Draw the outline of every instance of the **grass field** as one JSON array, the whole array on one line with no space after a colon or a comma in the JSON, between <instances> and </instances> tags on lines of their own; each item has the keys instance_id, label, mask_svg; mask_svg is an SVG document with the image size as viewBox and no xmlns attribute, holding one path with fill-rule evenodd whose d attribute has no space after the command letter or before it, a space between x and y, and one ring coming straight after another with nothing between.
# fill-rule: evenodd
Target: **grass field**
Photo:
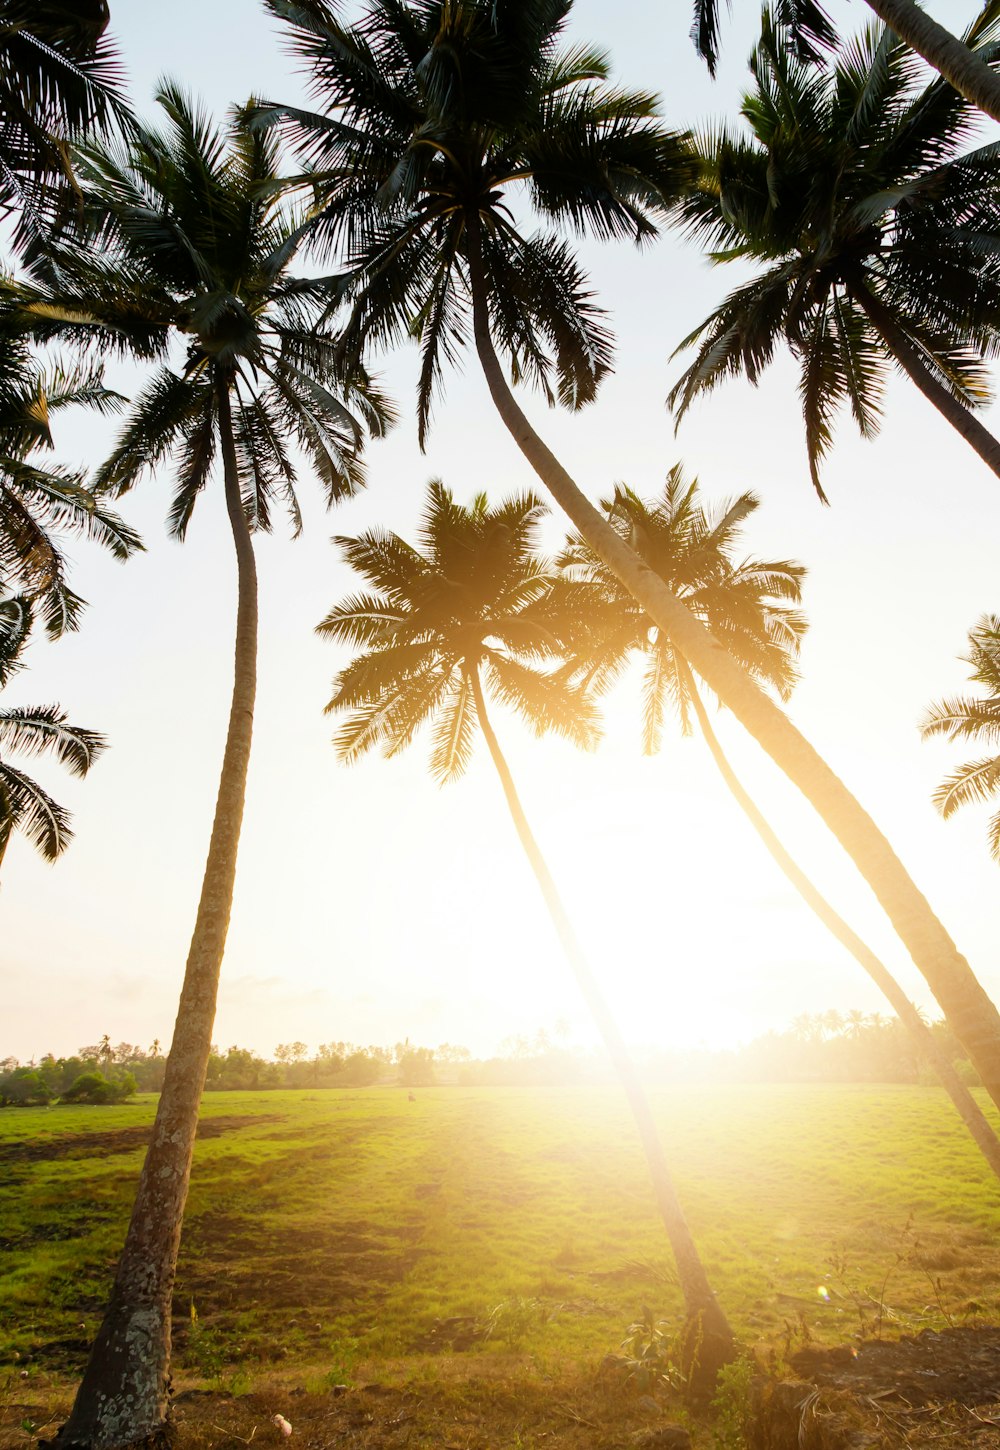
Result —
<instances>
[{"instance_id":1,"label":"grass field","mask_svg":"<svg viewBox=\"0 0 1000 1450\"><path fill-rule=\"evenodd\" d=\"M642 1310L676 1323L681 1306L635 1137L621 1099L613 1089L439 1089L389 1090L213 1094L205 1101L175 1300L176 1348L180 1382L238 1394L278 1377L312 1394L377 1380L428 1386L456 1374L590 1376ZM1000 1193L942 1094L933 1089L824 1086L677 1088L653 1095L686 1210L717 1291L740 1335L750 1344L784 1345L1000 1316ZM0 1112L0 1356L23 1401L30 1391L63 1394L82 1363L102 1309L139 1169L154 1103L141 1100L118 1108L64 1107Z\"/></svg>"}]
</instances>

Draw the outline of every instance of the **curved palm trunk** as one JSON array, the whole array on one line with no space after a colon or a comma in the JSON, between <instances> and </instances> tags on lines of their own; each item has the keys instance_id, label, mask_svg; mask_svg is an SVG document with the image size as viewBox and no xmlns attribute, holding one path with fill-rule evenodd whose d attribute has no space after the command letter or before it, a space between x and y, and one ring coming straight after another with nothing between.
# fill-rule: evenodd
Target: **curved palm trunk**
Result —
<instances>
[{"instance_id":1,"label":"curved palm trunk","mask_svg":"<svg viewBox=\"0 0 1000 1450\"><path fill-rule=\"evenodd\" d=\"M109 1450L142 1442L164 1429L169 1400L172 1294L199 1109L210 1049L219 976L230 917L251 741L256 686L257 582L253 547L241 501L228 391L220 382L218 401L227 506L238 562L238 602L232 703L212 833L179 1006L151 1141L109 1303L70 1416L56 1439L60 1449Z\"/></svg>"},{"instance_id":2,"label":"curved palm trunk","mask_svg":"<svg viewBox=\"0 0 1000 1450\"><path fill-rule=\"evenodd\" d=\"M735 1349L731 1328L713 1292L683 1212L647 1098L625 1042L601 990L566 911L546 861L527 820L510 771L488 717L478 670L470 671L470 682L480 725L500 780L516 831L535 876L565 954L585 1000L599 1030L628 1099L645 1152L657 1206L673 1251L688 1318L689 1367L693 1385L714 1380L719 1368L734 1357Z\"/></svg>"},{"instance_id":3,"label":"curved palm trunk","mask_svg":"<svg viewBox=\"0 0 1000 1450\"><path fill-rule=\"evenodd\" d=\"M548 491L597 554L722 701L816 809L868 883L927 982L994 1101L1000 1106L1000 1015L942 925L867 812L781 710L605 520L529 424L511 392L491 341L483 271L478 249L478 217L469 222L469 264L477 351L493 401L511 436Z\"/></svg>"},{"instance_id":4,"label":"curved palm trunk","mask_svg":"<svg viewBox=\"0 0 1000 1450\"><path fill-rule=\"evenodd\" d=\"M703 701L689 672L685 671L693 707L706 743L723 780L777 865L817 917L857 961L883 993L934 1070L995 1176L1000 1177L1000 1142L987 1119L913 1004L883 963L830 904L791 857L734 772L713 730Z\"/></svg>"},{"instance_id":5,"label":"curved palm trunk","mask_svg":"<svg viewBox=\"0 0 1000 1450\"><path fill-rule=\"evenodd\" d=\"M924 395L977 453L995 475L1000 476L1000 442L961 401L952 395L928 370L917 349L895 321L891 312L859 278L852 277L844 281L848 291L861 308L881 337L891 355Z\"/></svg>"},{"instance_id":6,"label":"curved palm trunk","mask_svg":"<svg viewBox=\"0 0 1000 1450\"><path fill-rule=\"evenodd\" d=\"M912 0L866 0L869 6L904 43L919 54L961 94L994 119L1000 121L1000 76L962 41L937 22Z\"/></svg>"}]
</instances>

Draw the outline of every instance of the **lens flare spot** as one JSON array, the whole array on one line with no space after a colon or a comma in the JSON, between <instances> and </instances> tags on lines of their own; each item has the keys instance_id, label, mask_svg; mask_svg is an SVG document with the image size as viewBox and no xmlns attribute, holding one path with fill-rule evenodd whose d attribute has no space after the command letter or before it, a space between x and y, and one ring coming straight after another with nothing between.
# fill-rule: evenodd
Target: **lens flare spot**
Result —
<instances>
[{"instance_id":1,"label":"lens flare spot","mask_svg":"<svg viewBox=\"0 0 1000 1450\"><path fill-rule=\"evenodd\" d=\"M829 1303L831 1298L829 1290L823 1285L817 1286L817 1293L820 1299L825 1303Z\"/></svg>"}]
</instances>

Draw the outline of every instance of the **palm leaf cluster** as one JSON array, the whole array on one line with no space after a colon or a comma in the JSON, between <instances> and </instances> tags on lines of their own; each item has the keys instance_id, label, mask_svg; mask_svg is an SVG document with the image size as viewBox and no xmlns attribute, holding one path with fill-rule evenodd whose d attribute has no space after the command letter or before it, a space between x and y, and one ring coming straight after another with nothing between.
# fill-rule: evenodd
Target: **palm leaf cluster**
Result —
<instances>
[{"instance_id":1,"label":"palm leaf cluster","mask_svg":"<svg viewBox=\"0 0 1000 1450\"><path fill-rule=\"evenodd\" d=\"M473 290L482 296L493 336L515 377L539 386L547 399L575 408L589 401L612 362L611 335L570 246L548 231L525 236L516 221L526 203L551 222L600 237L647 238L692 167L681 139L658 125L654 97L611 85L606 54L586 47L560 48L570 0L418 0L411 4L372 0L356 25L342 23L326 0L267 0L270 10L290 24L293 47L310 68L313 98L322 111L267 107L257 113L257 125L284 123L302 158L315 205L312 231L318 244L347 258L346 270L322 282L333 303L350 307L345 346L354 355L413 336L422 348L417 417L423 441L444 365L454 362L467 339Z\"/></svg>"},{"instance_id":2,"label":"palm leaf cluster","mask_svg":"<svg viewBox=\"0 0 1000 1450\"><path fill-rule=\"evenodd\" d=\"M82 600L69 586L62 534L86 536L103 546L117 559L124 560L142 546L138 537L86 484L84 474L53 464L41 467L35 455L53 450L51 423L53 413L73 405L92 407L103 413L116 410L124 400L104 387L101 370L91 364L38 366L21 337L9 328L0 330L0 597L20 592L32 599L51 636L78 625Z\"/></svg>"},{"instance_id":3,"label":"palm leaf cluster","mask_svg":"<svg viewBox=\"0 0 1000 1450\"><path fill-rule=\"evenodd\" d=\"M519 714L538 734L554 729L586 748L596 743L594 711L578 689L554 675L552 668L560 656L559 618L549 603L555 578L553 563L534 553L543 506L529 495L489 505L484 493L462 506L440 482L431 482L416 547L387 530L336 539L344 558L374 590L341 601L318 626L321 635L361 650L336 677L328 710L349 712L334 741L341 758L353 761L375 746L391 757L406 748L423 722L433 721L431 771L442 782L461 775L470 758L479 711L476 700L480 676L490 695Z\"/></svg>"},{"instance_id":4,"label":"palm leaf cluster","mask_svg":"<svg viewBox=\"0 0 1000 1450\"><path fill-rule=\"evenodd\" d=\"M16 295L37 336L115 351L159 364L135 400L116 447L95 474L95 489L114 496L130 489L143 473L173 459L176 485L169 520L172 533L183 538L231 423L244 512L251 530L269 530L275 505L285 508L296 532L301 524L292 447L298 445L323 487L329 504L349 495L364 483L360 456L364 429L381 434L392 415L386 401L359 368L346 376L332 339L316 330L317 309L311 286L290 274L300 241L299 221L277 197L279 176L276 140L262 133L251 133L238 113L226 128L216 128L175 86L165 85L158 98L168 123L163 131L138 126L125 143L78 148L85 209L76 234L66 234L32 267L32 278ZM170 365L179 343L186 349L182 367Z\"/></svg>"},{"instance_id":5,"label":"palm leaf cluster","mask_svg":"<svg viewBox=\"0 0 1000 1450\"><path fill-rule=\"evenodd\" d=\"M972 682L983 687L984 697L962 696L949 698L930 707L921 724L923 736L944 735L950 740L971 740L994 746L1000 742L1000 617L985 614L969 633L969 654L963 657L972 667ZM962 805L991 800L1000 789L1000 752L967 761L937 787L932 799L944 817L948 818ZM988 821L988 839L992 856L1000 864L1000 811Z\"/></svg>"},{"instance_id":6,"label":"palm leaf cluster","mask_svg":"<svg viewBox=\"0 0 1000 1450\"><path fill-rule=\"evenodd\" d=\"M662 497L647 503L623 485L602 505L615 529L741 664L751 677L786 699L797 678L796 660L806 621L799 607L805 567L790 561L735 560L739 532L760 502L749 492L712 510L701 501L697 479L688 482L679 464L668 473ZM576 614L584 622L570 671L587 686L602 692L619 677L635 653L643 654L643 749L650 754L659 750L667 711L675 712L684 734L690 733L690 669L666 635L657 628L616 577L578 534L570 539L560 561L571 584Z\"/></svg>"},{"instance_id":7,"label":"palm leaf cluster","mask_svg":"<svg viewBox=\"0 0 1000 1450\"><path fill-rule=\"evenodd\" d=\"M756 383L782 341L801 362L799 387L813 483L822 496L818 467L831 444L835 414L846 403L865 438L878 431L885 378L893 362L896 333L932 381L969 409L983 405L991 395L983 358L995 355L1000 324L1000 258L994 242L1000 227L1000 173L997 142L966 151L979 119L977 109L939 78L922 86L918 58L884 28L871 28L842 47L828 71L796 61L772 16L765 10L762 36L750 63L756 87L743 99L749 138L724 126L701 137L703 181L679 206L686 232L710 248L713 261L756 261L762 270L734 291L680 345L698 350L669 397L680 418L696 397L737 373ZM965 37L986 60L1000 56L1000 7L990 5Z\"/></svg>"},{"instance_id":8,"label":"palm leaf cluster","mask_svg":"<svg viewBox=\"0 0 1000 1450\"><path fill-rule=\"evenodd\" d=\"M56 860L72 838L68 813L21 768L10 763L9 752L29 757L51 754L74 775L84 776L106 744L101 734L70 724L59 705L0 708L0 862L16 829L49 861ZM22 596L0 600L0 689L23 664L22 654L32 625L32 603Z\"/></svg>"},{"instance_id":9,"label":"palm leaf cluster","mask_svg":"<svg viewBox=\"0 0 1000 1450\"><path fill-rule=\"evenodd\" d=\"M122 71L113 46L105 34L109 13L106 0L2 0L0 7L0 213L16 216L15 243L20 247L43 240L64 206L72 206L75 186L69 143L89 132L129 119L122 95Z\"/></svg>"}]
</instances>

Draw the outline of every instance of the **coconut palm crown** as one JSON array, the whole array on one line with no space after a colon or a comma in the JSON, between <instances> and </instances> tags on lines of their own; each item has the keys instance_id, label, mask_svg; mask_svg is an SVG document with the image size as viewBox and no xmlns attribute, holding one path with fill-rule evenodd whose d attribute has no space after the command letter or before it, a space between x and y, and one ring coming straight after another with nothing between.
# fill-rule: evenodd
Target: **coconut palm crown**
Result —
<instances>
[{"instance_id":1,"label":"coconut palm crown","mask_svg":"<svg viewBox=\"0 0 1000 1450\"><path fill-rule=\"evenodd\" d=\"M980 429L979 451L1000 471L1000 447L970 413L991 397L984 359L995 353L1000 325L1000 257L993 243L1000 226L1000 150L995 142L965 152L979 119L978 110L941 79L922 86L919 59L884 28L871 28L841 48L830 71L808 67L790 54L781 28L765 10L762 35L750 63L756 87L745 96L742 113L751 131L749 138L722 127L701 137L703 180L679 206L688 234L710 248L713 262L757 262L758 274L731 293L680 345L698 351L669 396L679 419L696 397L738 373L755 383L783 341L801 362L800 389L812 481L822 497L818 468L832 441L833 419L846 401L864 437L878 430L885 378L893 364L901 366L965 436ZM997 52L1000 13L974 23L966 38L985 55Z\"/></svg>"},{"instance_id":2,"label":"coconut palm crown","mask_svg":"<svg viewBox=\"0 0 1000 1450\"><path fill-rule=\"evenodd\" d=\"M324 0L266 0L272 12L290 24L293 49L309 64L315 112L269 106L257 111L256 125L284 123L308 168L301 178L315 189L314 242L349 256L346 271L317 283L336 303L350 304L346 343L355 353L415 336L423 351L418 393L419 435L424 440L440 375L468 340L473 294L483 296L495 342L514 376L539 386L547 399L575 409L591 400L612 359L611 336L570 246L547 231L525 236L519 220L531 207L556 226L601 238L651 239L668 202L693 171L685 144L657 121L655 97L611 85L607 55L587 47L559 49L571 0L423 0L410 4L371 0L357 24L343 24Z\"/></svg>"},{"instance_id":3,"label":"coconut palm crown","mask_svg":"<svg viewBox=\"0 0 1000 1450\"><path fill-rule=\"evenodd\" d=\"M10 763L9 752L31 757L50 753L75 776L84 776L107 743L97 732L70 724L59 705L9 707L0 709L0 863L14 831L20 831L47 861L55 861L72 839L68 812L20 768ZM32 624L32 603L22 596L0 600L0 689L24 665L22 655Z\"/></svg>"},{"instance_id":4,"label":"coconut palm crown","mask_svg":"<svg viewBox=\"0 0 1000 1450\"><path fill-rule=\"evenodd\" d=\"M983 687L985 693L983 697L965 696L953 697L932 705L921 722L922 736L944 735L951 740L971 740L995 747L1000 740L1000 616L983 615L969 634L969 654L961 657L973 667L972 682ZM944 779L934 792L933 802L947 820L961 805L988 801L1000 792L1000 753L993 753L964 763L956 772ZM989 820L988 837L991 854L1000 865L1000 811Z\"/></svg>"},{"instance_id":5,"label":"coconut palm crown","mask_svg":"<svg viewBox=\"0 0 1000 1450\"><path fill-rule=\"evenodd\" d=\"M278 198L278 155L274 138L247 130L238 112L224 129L216 128L176 86L167 83L157 95L168 125L163 132L139 126L124 145L89 145L78 150L78 172L85 190L82 235L65 237L32 267L32 278L14 293L36 336L58 338L160 364L134 401L116 447L93 478L97 491L119 496L162 462L174 459L175 489L168 525L182 539L231 426L246 522L252 531L271 529L275 504L286 508L296 532L301 525L290 442L299 444L331 505L364 484L360 454L365 429L380 435L392 415L387 402L359 370L346 377L332 340L315 332L316 309L308 289L291 275L300 237L298 221ZM179 345L185 349L182 367L171 366Z\"/></svg>"},{"instance_id":6,"label":"coconut palm crown","mask_svg":"<svg viewBox=\"0 0 1000 1450\"><path fill-rule=\"evenodd\" d=\"M348 762L379 745L389 757L405 749L424 721L433 721L431 771L442 782L460 777L469 761L483 706L476 699L483 679L488 694L515 711L539 734L552 729L589 748L597 739L594 708L582 691L550 673L560 654L559 621L547 603L556 577L554 565L535 553L539 523L546 509L529 494L490 506L484 493L464 506L437 480L431 482L416 549L397 535L381 530L335 540L347 562L378 592L354 595L337 604L318 627L319 634L362 650L336 677L328 710L349 712L334 741L339 755Z\"/></svg>"},{"instance_id":7,"label":"coconut palm crown","mask_svg":"<svg viewBox=\"0 0 1000 1450\"><path fill-rule=\"evenodd\" d=\"M687 480L680 464L669 470L662 496L649 504L621 484L602 506L616 530L757 681L787 699L797 677L796 656L807 622L798 607L805 567L790 561L734 560L740 529L760 504L748 491L710 511L699 498L698 479ZM577 637L573 674L602 692L624 669L633 651L644 654L643 705L643 749L651 754L659 750L666 713L672 707L686 735L691 730L688 668L664 632L656 629L640 606L578 534L570 539L560 561L577 601L575 613L587 623Z\"/></svg>"}]
</instances>

